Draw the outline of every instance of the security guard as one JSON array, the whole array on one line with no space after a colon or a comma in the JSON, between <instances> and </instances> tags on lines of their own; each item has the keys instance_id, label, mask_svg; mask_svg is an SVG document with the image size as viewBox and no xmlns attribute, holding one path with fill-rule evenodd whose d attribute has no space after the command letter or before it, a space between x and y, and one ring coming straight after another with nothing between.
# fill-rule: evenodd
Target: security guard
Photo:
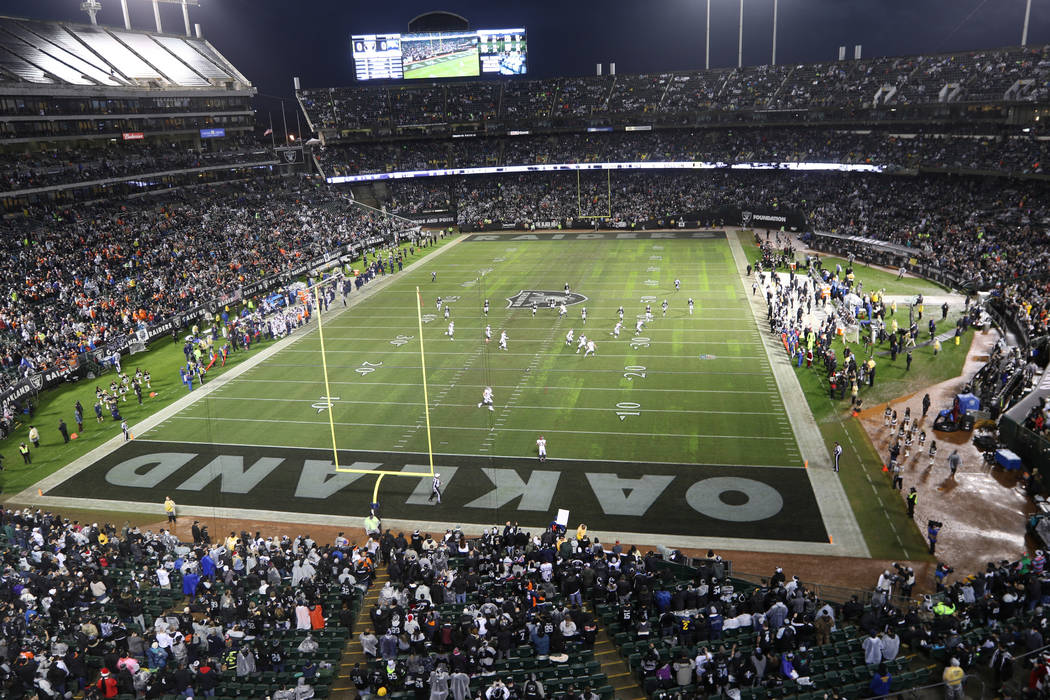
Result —
<instances>
[{"instance_id":1,"label":"security guard","mask_svg":"<svg viewBox=\"0 0 1050 700\"><path fill-rule=\"evenodd\" d=\"M19 446L19 451L23 458L25 464L31 464L31 458L30 449L23 440Z\"/></svg>"}]
</instances>

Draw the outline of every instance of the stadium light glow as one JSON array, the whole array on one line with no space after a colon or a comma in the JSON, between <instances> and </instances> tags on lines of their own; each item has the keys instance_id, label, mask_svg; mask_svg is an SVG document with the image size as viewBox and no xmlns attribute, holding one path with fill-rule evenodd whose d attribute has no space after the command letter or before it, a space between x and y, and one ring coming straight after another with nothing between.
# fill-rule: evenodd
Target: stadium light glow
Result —
<instances>
[{"instance_id":1,"label":"stadium light glow","mask_svg":"<svg viewBox=\"0 0 1050 700\"><path fill-rule=\"evenodd\" d=\"M722 162L680 161L644 161L640 162L576 163L494 166L358 174L326 177L326 182L332 184L355 183L430 177L463 176L536 172L570 172L588 170L709 170L726 168L740 170L832 171L841 172L882 173L888 169L884 165L817 162L755 162L731 164Z\"/></svg>"}]
</instances>

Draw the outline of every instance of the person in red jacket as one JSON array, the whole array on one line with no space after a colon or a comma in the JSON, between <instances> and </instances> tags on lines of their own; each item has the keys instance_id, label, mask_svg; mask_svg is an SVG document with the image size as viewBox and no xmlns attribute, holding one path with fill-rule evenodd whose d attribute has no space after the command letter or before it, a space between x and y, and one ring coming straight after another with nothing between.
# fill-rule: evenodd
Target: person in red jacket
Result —
<instances>
[{"instance_id":1,"label":"person in red jacket","mask_svg":"<svg viewBox=\"0 0 1050 700\"><path fill-rule=\"evenodd\" d=\"M118 694L118 685L116 679L112 677L108 668L101 668L101 678L97 681L96 686L103 698L115 698Z\"/></svg>"},{"instance_id":2,"label":"person in red jacket","mask_svg":"<svg viewBox=\"0 0 1050 700\"><path fill-rule=\"evenodd\" d=\"M309 613L312 629L317 630L324 629L325 625L325 619L323 613L323 607L319 604L315 604L310 607Z\"/></svg>"}]
</instances>

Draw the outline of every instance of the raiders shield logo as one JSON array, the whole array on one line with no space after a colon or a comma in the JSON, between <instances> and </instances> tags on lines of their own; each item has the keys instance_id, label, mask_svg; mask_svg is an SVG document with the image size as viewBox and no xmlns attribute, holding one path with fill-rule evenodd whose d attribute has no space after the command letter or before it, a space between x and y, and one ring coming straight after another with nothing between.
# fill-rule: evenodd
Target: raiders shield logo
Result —
<instances>
[{"instance_id":1,"label":"raiders shield logo","mask_svg":"<svg viewBox=\"0 0 1050 700\"><path fill-rule=\"evenodd\" d=\"M43 389L44 383L44 379L43 374L35 373L28 376L28 378L31 385L35 391L39 391Z\"/></svg>"},{"instance_id":2,"label":"raiders shield logo","mask_svg":"<svg viewBox=\"0 0 1050 700\"><path fill-rule=\"evenodd\" d=\"M530 308L534 305L541 307L557 306L563 304L567 306L581 303L587 301L587 296L572 292L533 290L523 290L508 299L508 308Z\"/></svg>"},{"instance_id":3,"label":"raiders shield logo","mask_svg":"<svg viewBox=\"0 0 1050 700\"><path fill-rule=\"evenodd\" d=\"M298 156L298 152L295 150L287 150L282 153L284 158L287 163L293 163L297 162Z\"/></svg>"},{"instance_id":4,"label":"raiders shield logo","mask_svg":"<svg viewBox=\"0 0 1050 700\"><path fill-rule=\"evenodd\" d=\"M742 225L747 226L751 223L753 216L753 212L744 210L746 211L741 212Z\"/></svg>"}]
</instances>

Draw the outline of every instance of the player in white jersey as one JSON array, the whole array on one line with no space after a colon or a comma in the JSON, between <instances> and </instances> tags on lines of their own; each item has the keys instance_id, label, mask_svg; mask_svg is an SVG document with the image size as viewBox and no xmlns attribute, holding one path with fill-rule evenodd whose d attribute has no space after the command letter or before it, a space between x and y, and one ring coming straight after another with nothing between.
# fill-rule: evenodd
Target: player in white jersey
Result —
<instances>
[{"instance_id":1,"label":"player in white jersey","mask_svg":"<svg viewBox=\"0 0 1050 700\"><path fill-rule=\"evenodd\" d=\"M532 306L532 316L535 317L537 312L538 307L536 303L535 302Z\"/></svg>"},{"instance_id":2,"label":"player in white jersey","mask_svg":"<svg viewBox=\"0 0 1050 700\"><path fill-rule=\"evenodd\" d=\"M636 321L636 326L635 335L639 335L642 331L643 330L644 322L641 318Z\"/></svg>"},{"instance_id":3,"label":"player in white jersey","mask_svg":"<svg viewBox=\"0 0 1050 700\"><path fill-rule=\"evenodd\" d=\"M650 304L646 304L645 313L645 318L646 322L651 322L653 318Z\"/></svg>"},{"instance_id":4,"label":"player in white jersey","mask_svg":"<svg viewBox=\"0 0 1050 700\"><path fill-rule=\"evenodd\" d=\"M566 335L565 345L570 347L574 339L574 329L570 329Z\"/></svg>"},{"instance_id":5,"label":"player in white jersey","mask_svg":"<svg viewBox=\"0 0 1050 700\"><path fill-rule=\"evenodd\" d=\"M442 310L442 301L441 297L437 297L436 304L438 313Z\"/></svg>"},{"instance_id":6,"label":"player in white jersey","mask_svg":"<svg viewBox=\"0 0 1050 700\"><path fill-rule=\"evenodd\" d=\"M564 317L566 315L567 311L566 307L564 303L562 303L559 308L559 315L560 317Z\"/></svg>"},{"instance_id":7,"label":"player in white jersey","mask_svg":"<svg viewBox=\"0 0 1050 700\"><path fill-rule=\"evenodd\" d=\"M450 321L448 325L448 329L446 335L451 339L449 340L454 340L454 321Z\"/></svg>"},{"instance_id":8,"label":"player in white jersey","mask_svg":"<svg viewBox=\"0 0 1050 700\"><path fill-rule=\"evenodd\" d=\"M536 441L537 446L538 450L538 457L540 462L545 462L547 457L546 444L546 439L541 435Z\"/></svg>"},{"instance_id":9,"label":"player in white jersey","mask_svg":"<svg viewBox=\"0 0 1050 700\"><path fill-rule=\"evenodd\" d=\"M433 477L431 494L428 499L428 502L432 502L436 498L439 505L441 502L441 482L439 473L435 473Z\"/></svg>"},{"instance_id":10,"label":"player in white jersey","mask_svg":"<svg viewBox=\"0 0 1050 700\"><path fill-rule=\"evenodd\" d=\"M508 337L506 331L502 331L500 336L498 349L503 350L508 350L507 345Z\"/></svg>"},{"instance_id":11,"label":"player in white jersey","mask_svg":"<svg viewBox=\"0 0 1050 700\"><path fill-rule=\"evenodd\" d=\"M596 348L596 343L592 340L587 340L586 350L583 357L586 357L591 354L595 354Z\"/></svg>"},{"instance_id":12,"label":"player in white jersey","mask_svg":"<svg viewBox=\"0 0 1050 700\"><path fill-rule=\"evenodd\" d=\"M585 306L581 310L581 315L582 323L586 325L587 315L587 310Z\"/></svg>"},{"instance_id":13,"label":"player in white jersey","mask_svg":"<svg viewBox=\"0 0 1050 700\"><path fill-rule=\"evenodd\" d=\"M490 411L494 411L493 402L493 393L491 387L486 387L483 392L482 402L478 403L478 408L481 408L483 406L487 406Z\"/></svg>"},{"instance_id":14,"label":"player in white jersey","mask_svg":"<svg viewBox=\"0 0 1050 700\"><path fill-rule=\"evenodd\" d=\"M487 316L489 312L490 305L489 304L489 300L485 299L483 306L483 312L485 316Z\"/></svg>"},{"instance_id":15,"label":"player in white jersey","mask_svg":"<svg viewBox=\"0 0 1050 700\"><path fill-rule=\"evenodd\" d=\"M576 353L578 354L582 350L586 347L587 339L585 335L581 334L578 340Z\"/></svg>"},{"instance_id":16,"label":"player in white jersey","mask_svg":"<svg viewBox=\"0 0 1050 700\"><path fill-rule=\"evenodd\" d=\"M690 315L692 315L694 310L694 301L691 297L688 300L688 310Z\"/></svg>"},{"instance_id":17,"label":"player in white jersey","mask_svg":"<svg viewBox=\"0 0 1050 700\"><path fill-rule=\"evenodd\" d=\"M486 343L490 342L491 338L491 326L487 324L484 330L485 341Z\"/></svg>"},{"instance_id":18,"label":"player in white jersey","mask_svg":"<svg viewBox=\"0 0 1050 700\"><path fill-rule=\"evenodd\" d=\"M612 337L618 338L622 327L622 322L618 321L615 325L613 330L611 333Z\"/></svg>"},{"instance_id":19,"label":"player in white jersey","mask_svg":"<svg viewBox=\"0 0 1050 700\"><path fill-rule=\"evenodd\" d=\"M679 291L680 289L680 279L676 278L674 281L675 291Z\"/></svg>"},{"instance_id":20,"label":"player in white jersey","mask_svg":"<svg viewBox=\"0 0 1050 700\"><path fill-rule=\"evenodd\" d=\"M667 300L665 299L662 303L662 314L665 318L667 313L668 307L669 305Z\"/></svg>"}]
</instances>

